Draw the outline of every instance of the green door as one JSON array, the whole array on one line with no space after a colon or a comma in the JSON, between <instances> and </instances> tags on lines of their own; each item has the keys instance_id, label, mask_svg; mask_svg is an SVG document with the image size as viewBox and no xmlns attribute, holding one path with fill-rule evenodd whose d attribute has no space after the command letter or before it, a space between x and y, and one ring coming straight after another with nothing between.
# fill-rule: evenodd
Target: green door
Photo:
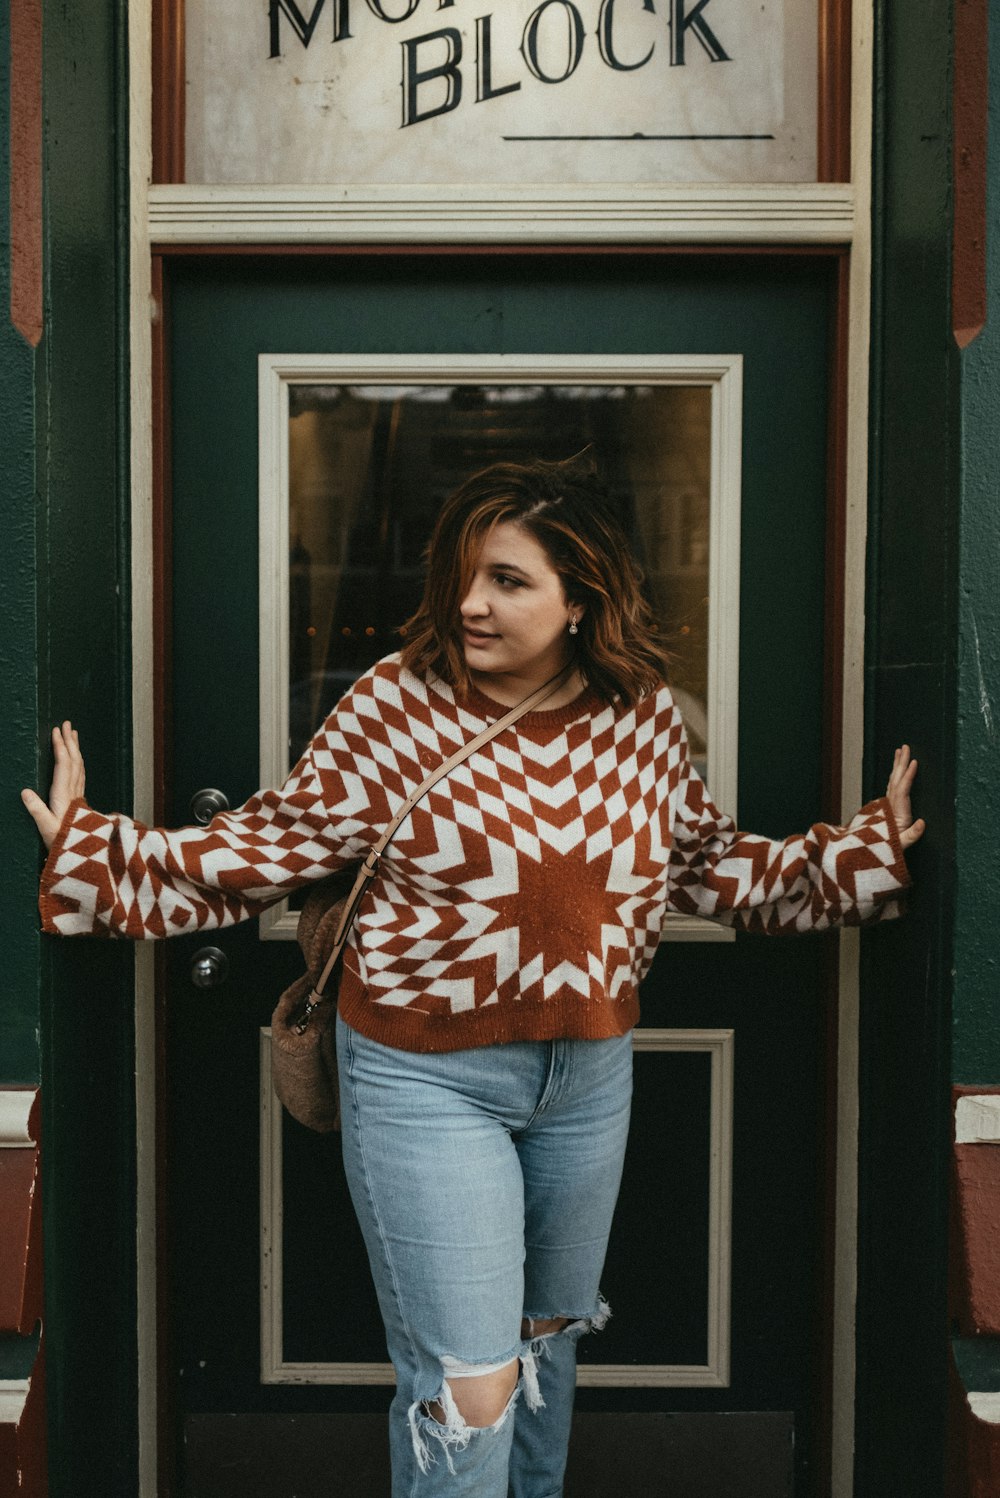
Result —
<instances>
[{"instance_id":1,"label":"green door","mask_svg":"<svg viewBox=\"0 0 1000 1498\"><path fill-rule=\"evenodd\" d=\"M299 533L279 534L273 565L286 573L289 720L275 740L291 754L355 673L390 649L418 581L420 549L443 479L504 453L584 438L620 475L637 473L637 453L670 446L670 413L640 406L608 425L617 386L575 406L545 391L515 419L485 378L447 398L465 416L441 427L364 378L324 373L327 356L476 359L558 356L583 369L588 358L743 357L737 693L724 712L738 727L739 825L783 837L821 814L828 337L837 276L829 256L436 254L174 259L166 267L172 436L173 606L168 821L189 823L194 792L217 786L236 807L261 785L261 639L260 548L276 546L259 501L260 420L268 354L312 370L289 393L288 428L302 415L323 431L325 403L364 432L365 465L351 481L337 601L318 613L326 564ZM683 1492L743 1496L819 1492L827 1332L825 1186L831 1142L823 1134L829 939L665 942L643 987L634 1120L627 1170L604 1286L615 1313L605 1332L582 1343L579 1415L568 1494ZM261 1108L261 1034L279 991L301 970L296 943L247 926L169 942L165 999L167 1347L180 1491L205 1497L387 1493L381 1416L391 1397L377 1312L340 1168L337 1138L318 1138ZM695 519L682 531L671 619L682 681L697 698L699 669L682 652L706 627L703 526ZM634 525L640 549L688 503L676 471L659 520L654 484ZM227 980L206 991L191 983L194 953L212 944L229 960ZM337 454L314 484L322 513L339 470Z\"/></svg>"}]
</instances>

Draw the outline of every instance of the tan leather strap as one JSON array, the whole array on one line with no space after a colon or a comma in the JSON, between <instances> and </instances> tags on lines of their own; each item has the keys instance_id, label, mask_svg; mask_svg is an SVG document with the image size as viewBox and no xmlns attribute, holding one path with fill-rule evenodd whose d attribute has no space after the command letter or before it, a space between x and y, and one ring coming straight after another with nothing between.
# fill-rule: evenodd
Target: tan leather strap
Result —
<instances>
[{"instance_id":1,"label":"tan leather strap","mask_svg":"<svg viewBox=\"0 0 1000 1498\"><path fill-rule=\"evenodd\" d=\"M325 987L343 948L356 913L368 885L375 876L382 853L401 824L421 799L443 778L466 759L552 695L567 681L574 667L570 664L492 724L475 736L436 768L407 800L369 852L360 869L354 885L347 899L330 954L319 978L310 993L306 1008L308 1012L325 998Z\"/></svg>"}]
</instances>

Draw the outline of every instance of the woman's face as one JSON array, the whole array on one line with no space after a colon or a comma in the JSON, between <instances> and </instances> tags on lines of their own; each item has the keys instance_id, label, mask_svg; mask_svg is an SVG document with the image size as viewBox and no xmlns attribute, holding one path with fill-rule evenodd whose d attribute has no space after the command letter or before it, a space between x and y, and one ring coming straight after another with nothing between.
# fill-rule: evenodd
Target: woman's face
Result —
<instances>
[{"instance_id":1,"label":"woman's face","mask_svg":"<svg viewBox=\"0 0 1000 1498\"><path fill-rule=\"evenodd\" d=\"M567 600L561 580L540 543L515 521L497 523L483 544L468 591L460 606L463 642L466 662L474 678L478 673L496 682L505 677L530 689L558 673L570 658L569 622L582 616L582 609Z\"/></svg>"}]
</instances>

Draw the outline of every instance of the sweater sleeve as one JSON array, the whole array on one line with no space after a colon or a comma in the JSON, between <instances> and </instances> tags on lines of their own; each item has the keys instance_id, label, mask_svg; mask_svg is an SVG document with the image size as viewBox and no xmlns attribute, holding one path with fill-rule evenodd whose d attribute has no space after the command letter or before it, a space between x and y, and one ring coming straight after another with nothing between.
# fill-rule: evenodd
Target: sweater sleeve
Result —
<instances>
[{"instance_id":1,"label":"sweater sleeve","mask_svg":"<svg viewBox=\"0 0 1000 1498\"><path fill-rule=\"evenodd\" d=\"M81 799L70 805L43 868L39 903L44 931L65 935L96 935L151 939L228 926L257 915L299 887L314 882L363 857L376 838L387 811L377 801L378 783L354 770L354 736L340 729L335 711L278 791L259 791L240 808L218 814L209 824L172 830L148 827L124 814L101 814Z\"/></svg>"},{"instance_id":2,"label":"sweater sleeve","mask_svg":"<svg viewBox=\"0 0 1000 1498\"><path fill-rule=\"evenodd\" d=\"M778 840L737 831L734 822L714 806L698 774L689 765L680 785L668 876L668 910L705 917L740 929L768 934L820 932L834 925L861 925L898 916L902 910L901 895L910 882L893 814L885 797L865 805L845 828L817 822L805 833Z\"/></svg>"}]
</instances>

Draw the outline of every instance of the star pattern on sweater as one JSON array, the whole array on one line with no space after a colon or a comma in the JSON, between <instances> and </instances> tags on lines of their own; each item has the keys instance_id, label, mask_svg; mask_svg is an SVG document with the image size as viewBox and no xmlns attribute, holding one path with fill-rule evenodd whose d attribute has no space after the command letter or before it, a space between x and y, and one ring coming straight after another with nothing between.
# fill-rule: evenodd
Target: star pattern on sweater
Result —
<instances>
[{"instance_id":1,"label":"star pattern on sweater","mask_svg":"<svg viewBox=\"0 0 1000 1498\"><path fill-rule=\"evenodd\" d=\"M846 828L817 824L805 833L780 840L740 832L713 803L691 765L679 711L666 687L629 708L591 698L583 705L524 719L439 781L397 832L362 903L345 960L345 997L353 1022L421 1049L420 1025L440 1022L476 1042L515 1037L534 1024L523 1017L556 1010L573 1030L575 1013L596 1016L620 1008L634 1024L636 988L653 960L669 910L774 934L856 923L892 915L908 878L892 816L884 800L863 809ZM354 684L315 737L284 785L252 796L241 809L220 814L207 827L149 828L125 816L73 804L54 843L44 870L41 905L46 930L140 938L225 927L362 858L425 774L485 726L482 702L461 698L441 682L418 680L391 656ZM624 1019L578 1021L587 1035L622 1026Z\"/></svg>"}]
</instances>

